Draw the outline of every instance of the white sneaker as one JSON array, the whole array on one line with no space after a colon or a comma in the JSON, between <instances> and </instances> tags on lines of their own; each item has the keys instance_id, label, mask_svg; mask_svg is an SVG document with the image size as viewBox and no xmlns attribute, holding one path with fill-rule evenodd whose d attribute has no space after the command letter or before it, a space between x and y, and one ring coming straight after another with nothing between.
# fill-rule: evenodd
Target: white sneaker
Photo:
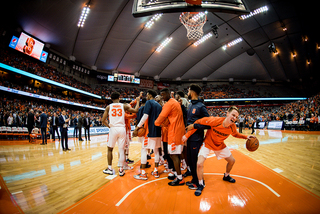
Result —
<instances>
[{"instance_id":1,"label":"white sneaker","mask_svg":"<svg viewBox=\"0 0 320 214\"><path fill-rule=\"evenodd\" d=\"M103 173L111 175L113 175L113 170L108 168L104 170L103 169Z\"/></svg>"},{"instance_id":2,"label":"white sneaker","mask_svg":"<svg viewBox=\"0 0 320 214\"><path fill-rule=\"evenodd\" d=\"M119 176L124 176L125 173L124 168L121 172L119 169Z\"/></svg>"},{"instance_id":3,"label":"white sneaker","mask_svg":"<svg viewBox=\"0 0 320 214\"><path fill-rule=\"evenodd\" d=\"M132 176L136 179L141 180L147 180L148 179L146 174L139 174Z\"/></svg>"},{"instance_id":4,"label":"white sneaker","mask_svg":"<svg viewBox=\"0 0 320 214\"><path fill-rule=\"evenodd\" d=\"M131 170L135 167L129 166L128 164L124 164L126 165L122 168L125 170Z\"/></svg>"}]
</instances>

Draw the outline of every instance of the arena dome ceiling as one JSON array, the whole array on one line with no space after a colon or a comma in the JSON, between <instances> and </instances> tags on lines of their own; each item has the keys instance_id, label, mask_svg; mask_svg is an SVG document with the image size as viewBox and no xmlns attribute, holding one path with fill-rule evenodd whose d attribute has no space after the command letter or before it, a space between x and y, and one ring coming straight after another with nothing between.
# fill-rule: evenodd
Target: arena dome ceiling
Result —
<instances>
[{"instance_id":1,"label":"arena dome ceiling","mask_svg":"<svg viewBox=\"0 0 320 214\"><path fill-rule=\"evenodd\" d=\"M319 37L311 22L313 17L312 10L304 10L309 6L304 6L299 2L281 1L245 0L250 11L265 6L269 7L267 11L243 20L237 15L218 12L207 14L207 22L204 27L204 34L212 32L212 26L218 25L218 39L214 35L204 42L196 46L186 36L186 30L179 20L180 13L165 13L149 29L144 26L153 16L134 18L132 14L133 0L90 0L90 11L83 27L77 26L82 9L88 1L79 0L37 1L18 0L7 2L8 6L4 7L5 23L20 26L22 30L38 38L44 42L50 44L50 48L66 56L75 56L76 60L87 66L96 66L98 70L110 72L114 70L125 73L152 77L158 76L162 79L175 79L188 80L192 79L225 80L231 78L238 80L289 81L307 80L313 77L318 67L319 50L317 45ZM156 52L157 47L168 37L172 38L169 44L160 52ZM223 46L239 38L243 40L237 44L224 50ZM269 51L268 46L273 42L278 55Z\"/></svg>"}]
</instances>

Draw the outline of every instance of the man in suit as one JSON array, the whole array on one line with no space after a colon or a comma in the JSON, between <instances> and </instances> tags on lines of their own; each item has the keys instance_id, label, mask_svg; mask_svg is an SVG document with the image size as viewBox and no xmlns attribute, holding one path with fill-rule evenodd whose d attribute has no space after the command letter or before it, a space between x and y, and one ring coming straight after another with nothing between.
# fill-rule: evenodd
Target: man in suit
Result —
<instances>
[{"instance_id":1,"label":"man in suit","mask_svg":"<svg viewBox=\"0 0 320 214\"><path fill-rule=\"evenodd\" d=\"M63 151L72 150L68 148L68 126L70 119L67 117L65 109L64 111L63 109L62 113L59 118L60 129L61 137L61 144Z\"/></svg>"},{"instance_id":2,"label":"man in suit","mask_svg":"<svg viewBox=\"0 0 320 214\"><path fill-rule=\"evenodd\" d=\"M32 131L32 128L33 130L35 124L34 119L34 112L32 108L29 112L28 116L27 117L27 125L29 137L29 143L31 140L30 135Z\"/></svg>"},{"instance_id":3,"label":"man in suit","mask_svg":"<svg viewBox=\"0 0 320 214\"><path fill-rule=\"evenodd\" d=\"M85 135L86 140L89 140L90 142L90 126L91 122L89 112L85 117L83 121L83 123ZM87 136L87 132L88 134L88 139Z\"/></svg>"},{"instance_id":4,"label":"man in suit","mask_svg":"<svg viewBox=\"0 0 320 214\"><path fill-rule=\"evenodd\" d=\"M77 139L78 131L78 120L79 116L77 114L76 118L75 116L73 121L74 129L73 137L76 137Z\"/></svg>"},{"instance_id":5,"label":"man in suit","mask_svg":"<svg viewBox=\"0 0 320 214\"><path fill-rule=\"evenodd\" d=\"M40 123L41 133L42 143L39 145L43 145L47 144L47 130L46 132L47 128L47 116L45 112L45 110L43 110L41 115L40 116Z\"/></svg>"},{"instance_id":6,"label":"man in suit","mask_svg":"<svg viewBox=\"0 0 320 214\"><path fill-rule=\"evenodd\" d=\"M60 142L60 136L58 131L59 119L59 118L55 112L54 113L52 117L52 119L50 123L50 124L52 128L52 139L55 140L55 132L56 132Z\"/></svg>"},{"instance_id":7,"label":"man in suit","mask_svg":"<svg viewBox=\"0 0 320 214\"><path fill-rule=\"evenodd\" d=\"M79 136L79 141L83 141L82 136L82 129L83 125L84 115L85 114L81 113L79 119L78 117L78 122Z\"/></svg>"}]
</instances>

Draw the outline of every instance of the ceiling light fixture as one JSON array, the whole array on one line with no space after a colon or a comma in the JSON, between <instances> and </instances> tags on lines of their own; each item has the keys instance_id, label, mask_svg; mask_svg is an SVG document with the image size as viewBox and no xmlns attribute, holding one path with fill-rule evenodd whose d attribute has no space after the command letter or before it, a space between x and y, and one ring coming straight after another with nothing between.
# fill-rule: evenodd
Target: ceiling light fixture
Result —
<instances>
[{"instance_id":1,"label":"ceiling light fixture","mask_svg":"<svg viewBox=\"0 0 320 214\"><path fill-rule=\"evenodd\" d=\"M207 40L213 36L213 35L211 32L205 35L193 44L195 46L197 46Z\"/></svg>"},{"instance_id":2,"label":"ceiling light fixture","mask_svg":"<svg viewBox=\"0 0 320 214\"><path fill-rule=\"evenodd\" d=\"M268 7L266 6L262 6L264 7L261 7L257 9L256 9L252 12L251 12L247 15L242 15L238 17L242 20L244 20L253 16L261 13L264 12L268 11Z\"/></svg>"},{"instance_id":3,"label":"ceiling light fixture","mask_svg":"<svg viewBox=\"0 0 320 214\"><path fill-rule=\"evenodd\" d=\"M155 14L145 25L145 27L149 29L150 27L151 29L151 27L154 23L154 21L156 21L164 14L160 13L159 14Z\"/></svg>"},{"instance_id":4,"label":"ceiling light fixture","mask_svg":"<svg viewBox=\"0 0 320 214\"><path fill-rule=\"evenodd\" d=\"M156 50L156 52L160 52L172 39L172 37L167 37L169 38L166 38Z\"/></svg>"},{"instance_id":5,"label":"ceiling light fixture","mask_svg":"<svg viewBox=\"0 0 320 214\"><path fill-rule=\"evenodd\" d=\"M84 25L84 23L90 10L90 5L86 5L82 10L82 12L79 18L78 25L76 26L80 27L83 27Z\"/></svg>"},{"instance_id":6,"label":"ceiling light fixture","mask_svg":"<svg viewBox=\"0 0 320 214\"><path fill-rule=\"evenodd\" d=\"M241 42L242 41L244 40L240 37L230 42L226 45L222 46L222 49L225 50L228 48L226 47L231 47Z\"/></svg>"}]
</instances>

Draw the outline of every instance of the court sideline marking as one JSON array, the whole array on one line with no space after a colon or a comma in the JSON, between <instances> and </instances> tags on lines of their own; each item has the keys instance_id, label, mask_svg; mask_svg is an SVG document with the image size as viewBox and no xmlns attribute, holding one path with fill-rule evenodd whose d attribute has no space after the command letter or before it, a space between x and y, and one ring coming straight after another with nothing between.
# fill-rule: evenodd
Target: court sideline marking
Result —
<instances>
[{"instance_id":1,"label":"court sideline marking","mask_svg":"<svg viewBox=\"0 0 320 214\"><path fill-rule=\"evenodd\" d=\"M133 192L139 188L150 183L161 180L166 179L168 178L166 177L158 179L150 181L149 181L134 188L127 193L115 206L120 206L123 201ZM264 183L255 179L250 178L248 177L237 175L231 175L234 177L238 177L246 179L257 182L258 183L264 186L268 189L274 194L278 197L280 197L280 194L279 194L270 187ZM222 173L204 173L204 175L225 175Z\"/></svg>"}]
</instances>

